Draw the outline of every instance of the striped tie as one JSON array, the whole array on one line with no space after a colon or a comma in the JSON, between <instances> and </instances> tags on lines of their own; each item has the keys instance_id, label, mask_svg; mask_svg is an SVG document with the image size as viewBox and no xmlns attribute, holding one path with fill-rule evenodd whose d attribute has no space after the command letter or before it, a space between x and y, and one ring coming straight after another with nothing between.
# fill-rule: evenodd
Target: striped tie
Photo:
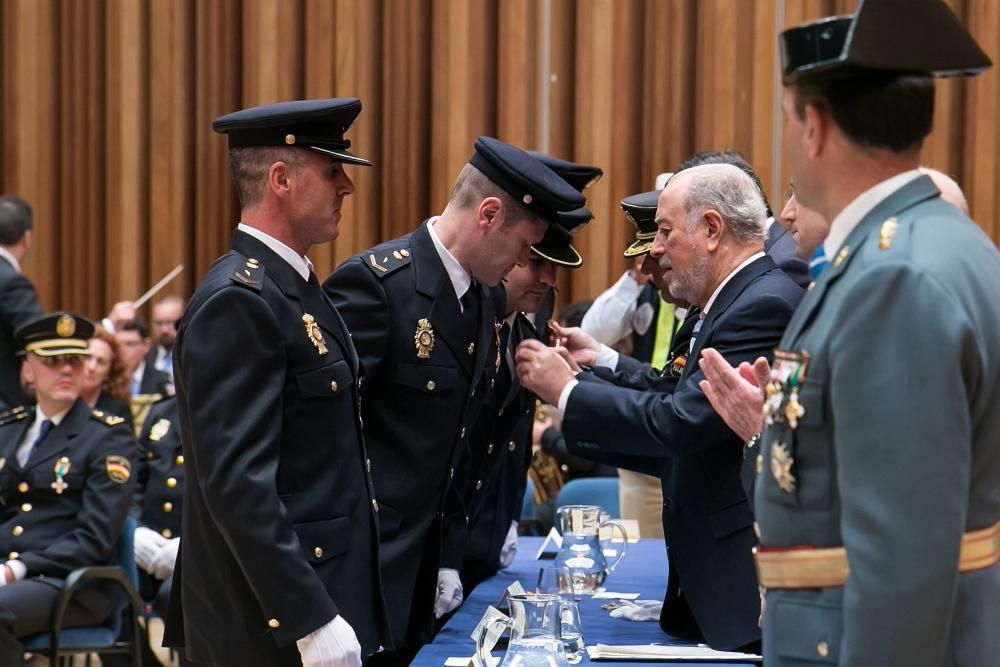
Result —
<instances>
[{"instance_id":1,"label":"striped tie","mask_svg":"<svg viewBox=\"0 0 1000 667\"><path fill-rule=\"evenodd\" d=\"M829 263L825 254L824 247L821 243L816 249L810 261L808 266L810 274L813 280L817 280L822 272Z\"/></svg>"}]
</instances>

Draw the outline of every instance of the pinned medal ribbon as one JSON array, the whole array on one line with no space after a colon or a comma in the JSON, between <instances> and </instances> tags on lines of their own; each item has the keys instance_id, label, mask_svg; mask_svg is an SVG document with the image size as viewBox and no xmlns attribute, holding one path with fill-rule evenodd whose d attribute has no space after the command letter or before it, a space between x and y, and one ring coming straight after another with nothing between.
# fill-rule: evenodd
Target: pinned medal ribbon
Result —
<instances>
[{"instance_id":1,"label":"pinned medal ribbon","mask_svg":"<svg viewBox=\"0 0 1000 667\"><path fill-rule=\"evenodd\" d=\"M57 461L53 469L56 479L50 486L56 493L61 495L69 486L63 479L68 473L71 467L71 461L66 457L60 457Z\"/></svg>"},{"instance_id":2,"label":"pinned medal ribbon","mask_svg":"<svg viewBox=\"0 0 1000 667\"><path fill-rule=\"evenodd\" d=\"M765 400L763 406L763 413L767 426L777 422L787 421L791 429L796 429L799 421L805 414L805 408L799 403L798 396L799 388L804 383L810 355L805 351L791 351L777 349L775 355L770 380L765 387Z\"/></svg>"}]
</instances>

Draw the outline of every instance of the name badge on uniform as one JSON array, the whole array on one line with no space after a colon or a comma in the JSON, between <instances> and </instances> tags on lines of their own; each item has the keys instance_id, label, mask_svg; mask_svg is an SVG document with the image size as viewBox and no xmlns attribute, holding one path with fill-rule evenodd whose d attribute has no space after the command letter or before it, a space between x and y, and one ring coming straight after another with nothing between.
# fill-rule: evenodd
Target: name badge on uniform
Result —
<instances>
[{"instance_id":1,"label":"name badge on uniform","mask_svg":"<svg viewBox=\"0 0 1000 667\"><path fill-rule=\"evenodd\" d=\"M328 351L326 344L319 327L315 320L314 316L308 313L303 313L302 320L304 323L307 336L317 349L320 356L326 355Z\"/></svg>"},{"instance_id":2,"label":"name badge on uniform","mask_svg":"<svg viewBox=\"0 0 1000 667\"><path fill-rule=\"evenodd\" d=\"M171 425L168 419L161 418L152 426L149 435L149 439L154 442L159 442L166 436L169 431Z\"/></svg>"},{"instance_id":3,"label":"name badge on uniform","mask_svg":"<svg viewBox=\"0 0 1000 667\"><path fill-rule=\"evenodd\" d=\"M768 426L776 422L786 421L791 429L796 429L799 421L805 414L805 408L799 403L798 396L799 389L805 380L809 359L808 352L776 349L774 362L769 381L765 388L765 401L763 407L763 413Z\"/></svg>"}]
</instances>

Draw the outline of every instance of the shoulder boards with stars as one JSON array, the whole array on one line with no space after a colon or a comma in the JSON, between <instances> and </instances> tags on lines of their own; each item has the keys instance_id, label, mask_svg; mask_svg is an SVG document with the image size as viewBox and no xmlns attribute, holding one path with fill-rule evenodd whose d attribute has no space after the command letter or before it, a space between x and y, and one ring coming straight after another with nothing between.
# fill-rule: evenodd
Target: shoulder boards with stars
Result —
<instances>
[{"instance_id":1,"label":"shoulder boards with stars","mask_svg":"<svg viewBox=\"0 0 1000 667\"><path fill-rule=\"evenodd\" d=\"M6 425L12 423L28 418L31 414L31 411L21 405L10 410L0 413L0 426Z\"/></svg>"},{"instance_id":2,"label":"shoulder boards with stars","mask_svg":"<svg viewBox=\"0 0 1000 667\"><path fill-rule=\"evenodd\" d=\"M383 277L409 264L411 260L411 250L407 247L401 247L397 248L378 248L367 251L360 256L367 267L379 277Z\"/></svg>"},{"instance_id":3,"label":"shoulder boards with stars","mask_svg":"<svg viewBox=\"0 0 1000 667\"><path fill-rule=\"evenodd\" d=\"M115 426L124 423L125 419L119 416L109 414L101 410L93 410L91 413L91 418L108 426Z\"/></svg>"},{"instance_id":4,"label":"shoulder boards with stars","mask_svg":"<svg viewBox=\"0 0 1000 667\"><path fill-rule=\"evenodd\" d=\"M243 264L237 267L231 277L234 282L259 291L261 290L264 271L262 266L256 258L247 257Z\"/></svg>"}]
</instances>

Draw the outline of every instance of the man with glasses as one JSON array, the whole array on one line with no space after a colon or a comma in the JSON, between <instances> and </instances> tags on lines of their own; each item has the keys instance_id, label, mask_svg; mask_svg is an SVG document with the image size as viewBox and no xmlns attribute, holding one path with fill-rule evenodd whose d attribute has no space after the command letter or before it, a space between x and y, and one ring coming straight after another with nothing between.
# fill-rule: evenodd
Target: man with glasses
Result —
<instances>
[{"instance_id":1,"label":"man with glasses","mask_svg":"<svg viewBox=\"0 0 1000 667\"><path fill-rule=\"evenodd\" d=\"M20 665L23 653L21 638L47 631L65 576L78 567L108 565L130 506L133 483L131 454L133 447L131 431L122 418L90 409L80 397L89 338L95 328L89 320L71 313L57 312L25 324L15 332L15 343L24 360L23 376L35 389L37 407L18 407L0 416L0 547L7 563L0 569L0 665ZM81 586L68 605L62 627L86 626L101 623L112 610L113 592L99 583Z\"/></svg>"}]
</instances>

